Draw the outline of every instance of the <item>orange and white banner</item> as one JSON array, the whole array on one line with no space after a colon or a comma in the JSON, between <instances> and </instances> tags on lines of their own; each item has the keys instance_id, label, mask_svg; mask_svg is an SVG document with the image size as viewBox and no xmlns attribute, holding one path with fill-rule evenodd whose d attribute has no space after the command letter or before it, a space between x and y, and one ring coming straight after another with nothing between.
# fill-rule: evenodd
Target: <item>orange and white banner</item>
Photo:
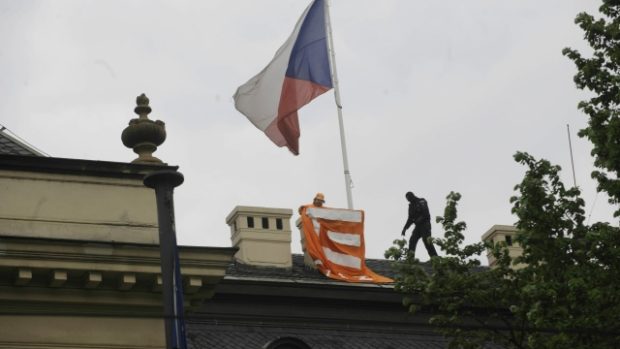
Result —
<instances>
[{"instance_id":1,"label":"orange and white banner","mask_svg":"<svg viewBox=\"0 0 620 349\"><path fill-rule=\"evenodd\" d=\"M304 234L307 251L313 260L317 268L325 275L334 279L350 282L389 283L394 280L375 273L366 266L365 261L364 226L364 211L360 210L337 209L320 207L316 207L312 205L308 205L301 208L302 229Z\"/></svg>"}]
</instances>

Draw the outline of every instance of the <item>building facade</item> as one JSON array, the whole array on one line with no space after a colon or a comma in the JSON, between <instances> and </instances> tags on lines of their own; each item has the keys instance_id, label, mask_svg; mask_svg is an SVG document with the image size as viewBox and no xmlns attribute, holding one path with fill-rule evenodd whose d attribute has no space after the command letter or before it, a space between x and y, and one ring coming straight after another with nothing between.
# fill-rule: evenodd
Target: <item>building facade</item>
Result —
<instances>
[{"instance_id":1,"label":"building facade","mask_svg":"<svg viewBox=\"0 0 620 349\"><path fill-rule=\"evenodd\" d=\"M142 184L144 175L160 169L177 170L171 166L134 164L43 157L40 153L31 151L17 140L6 137L0 132L0 240L0 348L164 348L164 327L162 317L161 276L155 196L153 191ZM231 248L196 247L180 247L181 267L184 279L186 307L189 312L213 294L215 285L222 279L236 249Z\"/></svg>"},{"instance_id":2,"label":"building facade","mask_svg":"<svg viewBox=\"0 0 620 349\"><path fill-rule=\"evenodd\" d=\"M329 279L304 262L304 255L291 255L291 220L292 210L258 207L238 206L226 218L231 230L231 242L239 249L223 280L216 286L214 296L195 311L188 315L188 339L193 348L262 348L365 349L446 348L446 341L429 327L427 314L412 315L406 311L402 304L402 296L395 292L393 284L348 283ZM394 275L389 260L367 260L368 267L383 275Z\"/></svg>"},{"instance_id":3,"label":"building facade","mask_svg":"<svg viewBox=\"0 0 620 349\"><path fill-rule=\"evenodd\" d=\"M49 157L0 131L0 348L35 349L121 349L165 348L165 340L162 313L161 275L157 211L154 191L143 184L145 175L161 170L176 171L176 167L164 164L152 154L165 138L163 123L149 121L148 98L140 95L136 109L138 116L123 133L123 142L140 156L131 163L55 158ZM320 274L304 256L291 254L291 209L238 206L225 218L231 233L231 247L207 247L183 246L179 248L184 290L188 344L190 348L247 349L373 349L446 348L446 340L427 325L429 314L409 314L402 304L402 297L390 284L347 283L330 279ZM388 260L366 260L367 265L379 274L395 276ZM508 229L499 227L484 236L495 239Z\"/></svg>"}]
</instances>

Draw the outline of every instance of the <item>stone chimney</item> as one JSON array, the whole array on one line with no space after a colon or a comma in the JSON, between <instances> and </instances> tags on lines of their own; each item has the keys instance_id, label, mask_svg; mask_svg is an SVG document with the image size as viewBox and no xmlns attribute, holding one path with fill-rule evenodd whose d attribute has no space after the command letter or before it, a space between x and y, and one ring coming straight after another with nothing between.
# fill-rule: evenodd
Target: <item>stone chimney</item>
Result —
<instances>
[{"instance_id":1,"label":"stone chimney","mask_svg":"<svg viewBox=\"0 0 620 349\"><path fill-rule=\"evenodd\" d=\"M226 218L226 223L230 226L232 245L240 249L235 256L236 260L244 264L273 267L292 268L291 245L291 226L290 221L293 211L289 209L243 206L236 206Z\"/></svg>"},{"instance_id":2,"label":"stone chimney","mask_svg":"<svg viewBox=\"0 0 620 349\"><path fill-rule=\"evenodd\" d=\"M521 256L523 249L515 240L515 238L517 231L516 227L508 225L493 225L482 237L482 241L495 243L504 242L508 249L510 257L514 260L517 257ZM487 257L489 265L492 268L496 265L496 260L488 250L487 253ZM523 267L523 265L512 265L513 269L518 269Z\"/></svg>"}]
</instances>

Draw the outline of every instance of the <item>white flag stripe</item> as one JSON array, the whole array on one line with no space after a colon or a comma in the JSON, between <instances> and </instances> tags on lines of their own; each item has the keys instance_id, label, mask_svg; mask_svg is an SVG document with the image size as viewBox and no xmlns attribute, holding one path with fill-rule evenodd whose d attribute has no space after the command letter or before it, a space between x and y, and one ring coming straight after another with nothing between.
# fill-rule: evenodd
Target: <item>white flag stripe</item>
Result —
<instances>
[{"instance_id":1,"label":"white flag stripe","mask_svg":"<svg viewBox=\"0 0 620 349\"><path fill-rule=\"evenodd\" d=\"M320 233L320 224L317 219L312 219L313 226L315 234L318 236Z\"/></svg>"},{"instance_id":2,"label":"white flag stripe","mask_svg":"<svg viewBox=\"0 0 620 349\"><path fill-rule=\"evenodd\" d=\"M345 233L328 231L327 233L329 238L334 242L339 244L358 247L361 246L361 242L360 235L356 234Z\"/></svg>"},{"instance_id":3,"label":"white flag stripe","mask_svg":"<svg viewBox=\"0 0 620 349\"><path fill-rule=\"evenodd\" d=\"M317 218L349 222L353 222L358 223L362 222L362 211L357 210L335 209L309 208L307 210L307 215L313 218Z\"/></svg>"},{"instance_id":4,"label":"white flag stripe","mask_svg":"<svg viewBox=\"0 0 620 349\"><path fill-rule=\"evenodd\" d=\"M349 255L336 252L326 247L322 248L327 259L333 263L361 270L361 259L357 257Z\"/></svg>"},{"instance_id":5,"label":"white flag stripe","mask_svg":"<svg viewBox=\"0 0 620 349\"><path fill-rule=\"evenodd\" d=\"M235 105L236 109L246 116L256 127L264 132L277 116L282 89L282 85L289 62L290 54L293 49L299 31L305 17L311 6L310 4L298 21L294 30L287 40L278 50L273 59L262 71L238 88L234 96Z\"/></svg>"}]
</instances>

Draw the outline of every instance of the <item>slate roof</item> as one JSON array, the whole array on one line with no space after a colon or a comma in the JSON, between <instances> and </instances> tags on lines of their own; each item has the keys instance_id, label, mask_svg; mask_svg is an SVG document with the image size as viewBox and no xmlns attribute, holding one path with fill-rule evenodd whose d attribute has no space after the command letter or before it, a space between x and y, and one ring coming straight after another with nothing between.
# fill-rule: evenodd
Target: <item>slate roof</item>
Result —
<instances>
[{"instance_id":1,"label":"slate roof","mask_svg":"<svg viewBox=\"0 0 620 349\"><path fill-rule=\"evenodd\" d=\"M346 283L326 277L317 270L304 266L304 255L292 254L292 268L257 267L236 262L231 263L214 297L186 319L188 345L190 349L214 348L223 349L263 349L278 338L294 338L302 341L313 349L444 349L448 347L448 341L429 326L425 314L408 314L401 303L401 297L393 292L393 284L376 285L372 284ZM391 261L383 259L366 259L367 266L378 274L394 278L396 274ZM423 268L430 269L430 263L422 263Z\"/></svg>"},{"instance_id":2,"label":"slate roof","mask_svg":"<svg viewBox=\"0 0 620 349\"><path fill-rule=\"evenodd\" d=\"M282 280L292 280L315 281L325 282L342 283L341 281L334 280L327 277L322 274L317 270L305 266L304 261L304 256L299 254L293 254L292 259L293 265L291 269L278 268L272 267L261 267L248 265L237 262L232 263L228 268L226 272L226 277L263 279ZM381 259L366 259L366 265L372 270L377 273L391 278L395 278L395 272L392 266L392 261ZM430 265L424 263L423 267L430 268Z\"/></svg>"},{"instance_id":3,"label":"slate roof","mask_svg":"<svg viewBox=\"0 0 620 349\"><path fill-rule=\"evenodd\" d=\"M12 137L5 132L0 130L0 154L7 155L37 156L42 156L42 154L16 139L17 138Z\"/></svg>"},{"instance_id":4,"label":"slate roof","mask_svg":"<svg viewBox=\"0 0 620 349\"><path fill-rule=\"evenodd\" d=\"M189 323L188 328L188 346L192 349L215 348L222 349L261 348L274 339L284 337L293 337L301 340L314 349L398 349L402 348L413 349L444 349L448 346L446 340L438 335L423 335L410 333L378 331L370 331L362 333L358 331L348 331L342 328L337 330L315 329L300 329L246 326L239 326L219 325L215 323L207 324Z\"/></svg>"}]
</instances>

